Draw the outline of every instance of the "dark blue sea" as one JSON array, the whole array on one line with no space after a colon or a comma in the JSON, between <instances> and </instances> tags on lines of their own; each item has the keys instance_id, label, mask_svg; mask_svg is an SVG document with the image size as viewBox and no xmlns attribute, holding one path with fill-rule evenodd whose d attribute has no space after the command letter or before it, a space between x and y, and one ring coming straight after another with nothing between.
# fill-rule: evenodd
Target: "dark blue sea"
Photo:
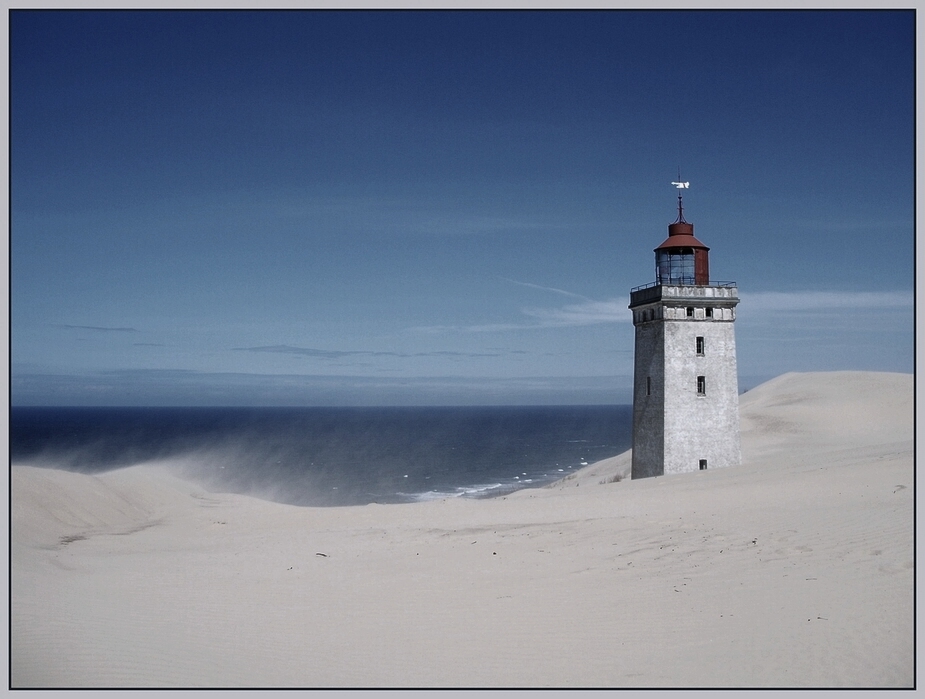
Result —
<instances>
[{"instance_id":1,"label":"dark blue sea","mask_svg":"<svg viewBox=\"0 0 925 699\"><path fill-rule=\"evenodd\" d=\"M294 505L327 506L407 502L446 497L492 497L550 483L589 463L621 453L631 447L632 406L560 406L552 407L336 408L60 408L12 407L10 429L11 462L95 473L153 461L169 462L181 475L216 491L243 493Z\"/></svg>"}]
</instances>

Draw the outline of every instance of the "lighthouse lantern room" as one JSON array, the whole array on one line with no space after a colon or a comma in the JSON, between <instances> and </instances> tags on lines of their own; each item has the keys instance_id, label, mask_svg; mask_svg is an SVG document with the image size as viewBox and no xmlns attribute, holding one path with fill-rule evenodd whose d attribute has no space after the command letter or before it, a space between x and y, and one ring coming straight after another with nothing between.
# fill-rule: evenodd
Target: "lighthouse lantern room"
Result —
<instances>
[{"instance_id":1,"label":"lighthouse lantern room","mask_svg":"<svg viewBox=\"0 0 925 699\"><path fill-rule=\"evenodd\" d=\"M668 226L669 237L656 250L656 279L659 284L709 285L709 248L696 239L693 234L693 225L684 219L682 196L678 195L678 219Z\"/></svg>"}]
</instances>

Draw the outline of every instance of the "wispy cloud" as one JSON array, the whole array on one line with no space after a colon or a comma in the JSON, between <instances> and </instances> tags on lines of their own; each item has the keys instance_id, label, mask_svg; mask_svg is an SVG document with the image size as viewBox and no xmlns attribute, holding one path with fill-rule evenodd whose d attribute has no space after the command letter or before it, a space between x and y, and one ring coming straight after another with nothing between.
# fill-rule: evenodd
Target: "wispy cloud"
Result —
<instances>
[{"instance_id":1,"label":"wispy cloud","mask_svg":"<svg viewBox=\"0 0 925 699\"><path fill-rule=\"evenodd\" d=\"M469 352L447 351L433 351L429 352L414 353L409 355L397 355L400 356L412 356L416 357L435 356L473 357L497 357L502 356L502 353L479 353Z\"/></svg>"},{"instance_id":2,"label":"wispy cloud","mask_svg":"<svg viewBox=\"0 0 925 699\"><path fill-rule=\"evenodd\" d=\"M433 334L447 332L482 333L539 330L631 322L632 316L627 309L628 299L624 297L598 301L567 291L503 278L512 283L581 299L581 303L574 303L550 308L530 307L521 309L521 313L531 320L520 322L412 327L412 331ZM842 313L846 310L911 310L914 304L914 291L859 292L855 291L797 291L779 292L769 291L741 293L740 314L750 317L782 312Z\"/></svg>"},{"instance_id":3,"label":"wispy cloud","mask_svg":"<svg viewBox=\"0 0 925 699\"><path fill-rule=\"evenodd\" d=\"M53 326L64 329L85 330L104 332L139 332L136 328L126 327L116 327L94 326L79 325L57 324Z\"/></svg>"},{"instance_id":4,"label":"wispy cloud","mask_svg":"<svg viewBox=\"0 0 925 699\"><path fill-rule=\"evenodd\" d=\"M912 309L914 302L914 291L904 291L863 292L851 291L828 291L748 292L740 294L741 301L740 314L744 309L746 313L758 312L812 312L843 311L847 309Z\"/></svg>"},{"instance_id":5,"label":"wispy cloud","mask_svg":"<svg viewBox=\"0 0 925 699\"><path fill-rule=\"evenodd\" d=\"M503 280L510 283L539 290L552 292L558 294L589 301L591 300L584 296L576 293L556 288L543 286L531 283L518 281L505 277L499 277Z\"/></svg>"},{"instance_id":6,"label":"wispy cloud","mask_svg":"<svg viewBox=\"0 0 925 699\"><path fill-rule=\"evenodd\" d=\"M325 350L285 345L276 345L244 348L233 348L234 351L260 352L285 354L331 360L354 356L395 357L403 358L422 357L498 357L503 355L499 352L487 353L450 351L436 351L409 353L403 353L387 351L353 350Z\"/></svg>"},{"instance_id":7,"label":"wispy cloud","mask_svg":"<svg viewBox=\"0 0 925 699\"><path fill-rule=\"evenodd\" d=\"M566 305L562 307L549 309L533 308L523 309L524 314L538 319L541 327L556 327L581 326L607 323L630 322L632 317L627 308L627 299L614 299L606 301L595 301L590 299L583 303Z\"/></svg>"},{"instance_id":8,"label":"wispy cloud","mask_svg":"<svg viewBox=\"0 0 925 699\"><path fill-rule=\"evenodd\" d=\"M298 347L286 345L274 345L272 346L266 346L233 348L233 351L241 351L261 353L273 353L305 356L324 359L337 359L352 355L363 354L370 354L365 352L326 350Z\"/></svg>"},{"instance_id":9,"label":"wispy cloud","mask_svg":"<svg viewBox=\"0 0 925 699\"><path fill-rule=\"evenodd\" d=\"M524 322L496 323L469 325L448 325L415 327L411 331L433 334L445 332L480 333L535 330L539 330L613 323L631 323L632 317L627 309L628 299L622 298L603 301L588 299L583 302L550 308L527 307L521 310L522 314L532 320ZM561 292L570 295L583 298L579 295L568 292Z\"/></svg>"}]
</instances>

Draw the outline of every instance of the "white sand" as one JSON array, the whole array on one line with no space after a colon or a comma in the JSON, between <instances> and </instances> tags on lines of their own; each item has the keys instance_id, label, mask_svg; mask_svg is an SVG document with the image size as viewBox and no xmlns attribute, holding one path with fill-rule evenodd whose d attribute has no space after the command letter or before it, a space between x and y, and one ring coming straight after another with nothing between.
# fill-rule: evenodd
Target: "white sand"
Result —
<instances>
[{"instance_id":1,"label":"white sand","mask_svg":"<svg viewBox=\"0 0 925 699\"><path fill-rule=\"evenodd\" d=\"M628 471L628 454L596 464L551 487L480 501L455 499L408 505L300 509L236 495L210 493L170 475L168 464L139 466L95 477L21 466L12 468L12 687L65 686L414 686L911 687L913 683L913 379L912 375L842 372L784 375L741 396L743 467L634 481L609 482Z\"/></svg>"}]
</instances>

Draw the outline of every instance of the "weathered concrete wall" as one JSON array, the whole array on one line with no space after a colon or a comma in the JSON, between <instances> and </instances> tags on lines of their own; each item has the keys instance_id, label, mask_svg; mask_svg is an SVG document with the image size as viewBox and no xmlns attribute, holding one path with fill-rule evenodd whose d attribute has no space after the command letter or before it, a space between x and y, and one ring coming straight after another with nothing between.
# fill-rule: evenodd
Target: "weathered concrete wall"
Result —
<instances>
[{"instance_id":1,"label":"weathered concrete wall","mask_svg":"<svg viewBox=\"0 0 925 699\"><path fill-rule=\"evenodd\" d=\"M700 460L706 460L708 469L736 465L740 462L737 375L734 334L732 321L689 320L665 321L665 405L664 430L665 434L664 473L677 473L698 470ZM696 354L697 336L704 338L704 355ZM704 377L705 389L703 394L698 393L698 379Z\"/></svg>"},{"instance_id":2,"label":"weathered concrete wall","mask_svg":"<svg viewBox=\"0 0 925 699\"><path fill-rule=\"evenodd\" d=\"M634 365L634 379L632 477L637 478L662 475L664 455L664 363L664 323L653 321L636 325Z\"/></svg>"},{"instance_id":3,"label":"weathered concrete wall","mask_svg":"<svg viewBox=\"0 0 925 699\"><path fill-rule=\"evenodd\" d=\"M634 391L633 478L699 470L702 459L710 469L740 464L737 370L734 325L737 289L728 287L664 286L631 295L631 302L636 330ZM698 392L698 377L703 377L704 391ZM702 354L698 353L698 337L703 338ZM647 378L650 392L647 396Z\"/></svg>"}]
</instances>

